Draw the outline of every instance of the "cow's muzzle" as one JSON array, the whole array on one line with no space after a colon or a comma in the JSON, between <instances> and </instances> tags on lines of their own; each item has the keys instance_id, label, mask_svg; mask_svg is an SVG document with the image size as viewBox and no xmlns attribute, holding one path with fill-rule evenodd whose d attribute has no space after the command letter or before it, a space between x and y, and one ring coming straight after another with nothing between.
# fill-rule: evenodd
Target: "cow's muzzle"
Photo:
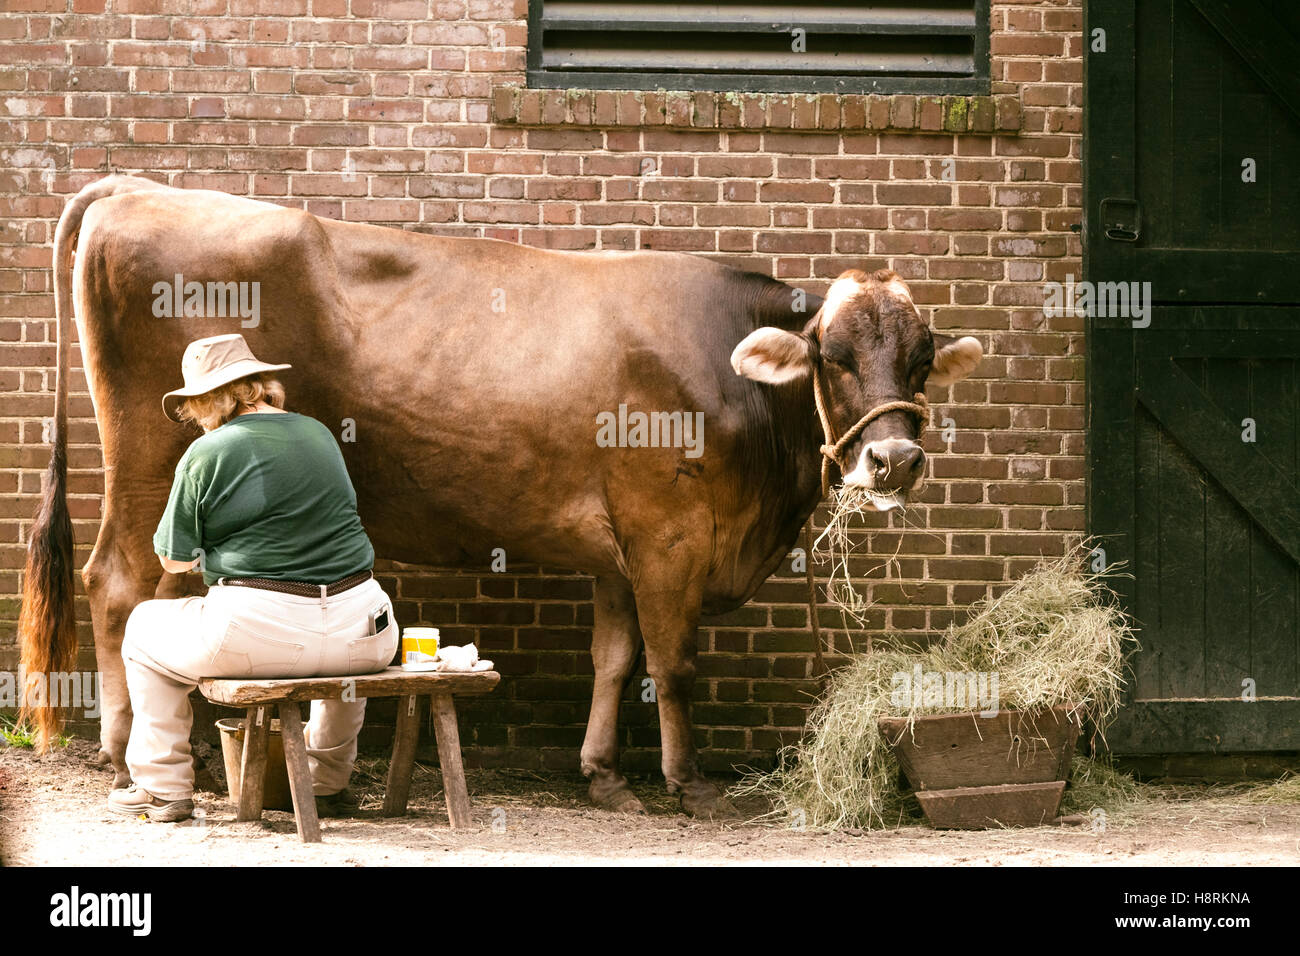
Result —
<instances>
[{"instance_id":1,"label":"cow's muzzle","mask_svg":"<svg viewBox=\"0 0 1300 956\"><path fill-rule=\"evenodd\" d=\"M919 443L906 439L890 438L866 443L852 469L844 474L844 486L868 491L877 510L886 511L904 505L907 493L919 488L922 483L925 466L925 454Z\"/></svg>"}]
</instances>

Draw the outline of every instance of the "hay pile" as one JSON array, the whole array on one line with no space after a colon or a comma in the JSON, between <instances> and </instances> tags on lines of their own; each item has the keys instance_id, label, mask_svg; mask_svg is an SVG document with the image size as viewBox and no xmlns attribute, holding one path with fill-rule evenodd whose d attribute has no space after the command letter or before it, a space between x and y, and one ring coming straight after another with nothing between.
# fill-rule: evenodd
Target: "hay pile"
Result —
<instances>
[{"instance_id":1,"label":"hay pile","mask_svg":"<svg viewBox=\"0 0 1300 956\"><path fill-rule=\"evenodd\" d=\"M1300 774L1288 772L1277 780L1263 786L1251 790L1244 797L1245 802L1254 804L1277 805L1300 805Z\"/></svg>"},{"instance_id":2,"label":"hay pile","mask_svg":"<svg viewBox=\"0 0 1300 956\"><path fill-rule=\"evenodd\" d=\"M897 825L911 814L898 787L898 767L877 727L877 719L980 709L920 694L899 694L900 675L915 673L982 673L996 678L997 708L1021 710L1072 703L1101 730L1121 703L1123 656L1136 645L1127 620L1098 576L1083 572L1082 554L1077 550L1057 560L1043 562L995 600L977 603L965 624L950 627L944 640L925 650L903 648L892 642L878 643L872 653L851 655L848 663L831 673L825 693L809 715L805 738L780 752L774 772L748 774L732 792L739 797L759 794L771 799L774 809L762 818L772 822L796 819L808 827L873 829Z\"/></svg>"}]
</instances>

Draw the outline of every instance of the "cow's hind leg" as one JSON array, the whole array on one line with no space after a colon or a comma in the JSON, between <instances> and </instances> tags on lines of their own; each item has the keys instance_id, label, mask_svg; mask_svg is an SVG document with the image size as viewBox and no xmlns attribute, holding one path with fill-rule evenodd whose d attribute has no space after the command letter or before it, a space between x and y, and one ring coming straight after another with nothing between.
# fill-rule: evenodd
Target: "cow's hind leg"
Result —
<instances>
[{"instance_id":1,"label":"cow's hind leg","mask_svg":"<svg viewBox=\"0 0 1300 956\"><path fill-rule=\"evenodd\" d=\"M641 640L631 588L622 578L598 577L595 584L595 611L592 648L595 677L591 710L581 754L581 770L589 779L589 797L598 807L614 811L644 813L645 809L618 768L618 713L621 699L635 665Z\"/></svg>"},{"instance_id":2,"label":"cow's hind leg","mask_svg":"<svg viewBox=\"0 0 1300 956\"><path fill-rule=\"evenodd\" d=\"M736 812L717 787L703 776L698 767L690 711L696 669L697 629L701 603L700 590L689 583L658 585L642 580L636 586L636 605L646 649L648 671L655 683L659 709L663 768L669 793L679 793L682 809L693 817L732 817Z\"/></svg>"},{"instance_id":3,"label":"cow's hind leg","mask_svg":"<svg viewBox=\"0 0 1300 956\"><path fill-rule=\"evenodd\" d=\"M94 633L97 665L101 676L101 763L110 765L114 772L114 787L126 786L131 782L125 761L125 752L131 725L131 712L121 648L127 619L137 604L154 596L163 572L150 547L151 527L130 527L123 518L111 513L106 515L90 559L82 573L89 599Z\"/></svg>"}]
</instances>

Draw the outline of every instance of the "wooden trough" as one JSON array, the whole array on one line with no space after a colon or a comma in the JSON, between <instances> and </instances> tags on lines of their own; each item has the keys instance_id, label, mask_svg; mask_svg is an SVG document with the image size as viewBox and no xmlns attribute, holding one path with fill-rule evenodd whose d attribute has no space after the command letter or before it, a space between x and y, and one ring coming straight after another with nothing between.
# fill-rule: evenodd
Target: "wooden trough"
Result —
<instances>
[{"instance_id":1,"label":"wooden trough","mask_svg":"<svg viewBox=\"0 0 1300 956\"><path fill-rule=\"evenodd\" d=\"M1005 710L990 718L971 713L920 716L910 723L906 718L882 718L878 724L933 827L945 829L974 829L992 827L1037 826L1055 820L1065 788L1080 729L1079 714L1069 705L1029 712Z\"/></svg>"}]
</instances>

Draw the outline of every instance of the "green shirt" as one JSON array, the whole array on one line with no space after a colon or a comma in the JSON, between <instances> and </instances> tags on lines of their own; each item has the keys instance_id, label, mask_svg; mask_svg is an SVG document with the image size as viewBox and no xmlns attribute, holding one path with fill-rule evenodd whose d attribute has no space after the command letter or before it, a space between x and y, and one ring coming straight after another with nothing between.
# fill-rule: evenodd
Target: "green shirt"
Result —
<instances>
[{"instance_id":1,"label":"green shirt","mask_svg":"<svg viewBox=\"0 0 1300 956\"><path fill-rule=\"evenodd\" d=\"M210 586L221 577L262 577L324 584L373 568L374 551L356 512L356 497L335 437L320 421L295 413L249 413L238 416L194 441L178 463L167 507L153 539L155 552L173 560L192 561L201 549L204 580Z\"/></svg>"}]
</instances>

